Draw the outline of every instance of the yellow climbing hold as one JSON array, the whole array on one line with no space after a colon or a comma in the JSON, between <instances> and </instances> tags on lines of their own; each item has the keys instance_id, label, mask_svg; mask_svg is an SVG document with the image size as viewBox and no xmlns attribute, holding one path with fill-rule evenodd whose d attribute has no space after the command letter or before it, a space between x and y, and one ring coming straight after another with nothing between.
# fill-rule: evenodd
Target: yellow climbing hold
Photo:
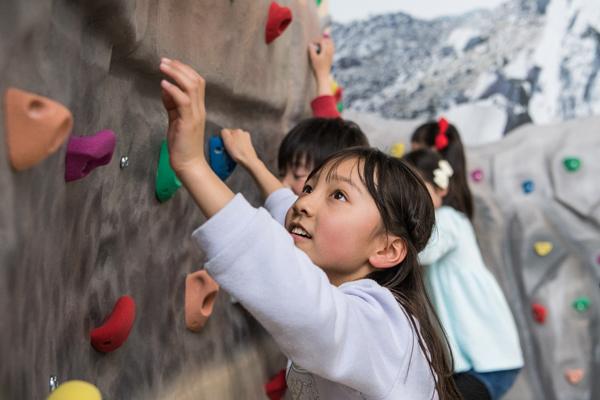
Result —
<instances>
[{"instance_id":1,"label":"yellow climbing hold","mask_svg":"<svg viewBox=\"0 0 600 400\"><path fill-rule=\"evenodd\" d=\"M405 151L405 147L404 143L397 143L393 144L390 150L390 155L394 157L400 158L404 155Z\"/></svg>"},{"instance_id":2,"label":"yellow climbing hold","mask_svg":"<svg viewBox=\"0 0 600 400\"><path fill-rule=\"evenodd\" d=\"M50 394L47 400L103 400L100 391L93 385L87 382L78 380L74 380L72 381L68 381L62 384Z\"/></svg>"},{"instance_id":3,"label":"yellow climbing hold","mask_svg":"<svg viewBox=\"0 0 600 400\"><path fill-rule=\"evenodd\" d=\"M332 94L335 94L339 87L339 85L335 79L332 77L334 76L330 76L330 87Z\"/></svg>"},{"instance_id":4,"label":"yellow climbing hold","mask_svg":"<svg viewBox=\"0 0 600 400\"><path fill-rule=\"evenodd\" d=\"M551 253L553 249L553 245L551 242L545 241L539 241L534 244L534 249L537 255L542 257L546 256Z\"/></svg>"}]
</instances>

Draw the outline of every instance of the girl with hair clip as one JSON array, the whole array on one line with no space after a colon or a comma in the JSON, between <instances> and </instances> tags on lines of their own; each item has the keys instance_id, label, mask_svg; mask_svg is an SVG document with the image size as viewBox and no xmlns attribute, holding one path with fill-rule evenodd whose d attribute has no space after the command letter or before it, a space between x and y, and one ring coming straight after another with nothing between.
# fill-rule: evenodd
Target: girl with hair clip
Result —
<instances>
[{"instance_id":1,"label":"girl with hair clip","mask_svg":"<svg viewBox=\"0 0 600 400\"><path fill-rule=\"evenodd\" d=\"M403 162L370 147L343 150L331 156L310 173L301 195L297 197L274 176L257 179L268 198L264 208L253 208L240 193L235 195L211 169L203 153L205 134L204 80L190 67L176 60L163 59L159 69L175 83L161 80L163 102L170 120L167 134L171 165L208 221L192 234L206 258L205 268L222 287L234 296L272 335L291 362L286 377L292 399L335 399L420 400L458 398L446 345L425 290L418 254L428 242L434 222L434 210L422 180ZM257 159L246 132L238 130L222 130L228 151L245 167Z\"/></svg>"},{"instance_id":2,"label":"girl with hair clip","mask_svg":"<svg viewBox=\"0 0 600 400\"><path fill-rule=\"evenodd\" d=\"M443 159L447 160L451 166L454 172L450 181L450 188L443 200L444 205L447 205L465 214L469 219L473 218L474 207L471 193L468 186L465 151L458 131L456 127L448 122L445 118L441 118L437 121L428 122L418 127L413 133L411 139L411 146L414 151L423 148L428 148L439 152Z\"/></svg>"},{"instance_id":3,"label":"girl with hair clip","mask_svg":"<svg viewBox=\"0 0 600 400\"><path fill-rule=\"evenodd\" d=\"M424 180L435 208L435 229L427 246L419 255L420 262L427 267L425 274L428 291L446 334L454 360L455 381L465 400L499 399L509 390L523 365L523 359L516 326L507 302L496 280L486 267L479 250L473 228L469 220L462 211L442 203L452 184L453 168L438 153L428 149L420 149L405 155L404 160L416 168Z\"/></svg>"}]
</instances>

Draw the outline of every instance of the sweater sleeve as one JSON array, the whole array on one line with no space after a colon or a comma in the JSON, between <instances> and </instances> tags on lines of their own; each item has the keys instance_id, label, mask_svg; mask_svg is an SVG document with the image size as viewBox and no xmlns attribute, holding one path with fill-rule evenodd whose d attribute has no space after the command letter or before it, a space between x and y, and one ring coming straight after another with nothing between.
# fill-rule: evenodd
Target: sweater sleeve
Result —
<instances>
[{"instance_id":1,"label":"sweater sleeve","mask_svg":"<svg viewBox=\"0 0 600 400\"><path fill-rule=\"evenodd\" d=\"M314 117L329 118L340 118L341 116L337 108L335 97L332 95L323 95L319 96L312 100L311 105Z\"/></svg>"},{"instance_id":2,"label":"sweater sleeve","mask_svg":"<svg viewBox=\"0 0 600 400\"><path fill-rule=\"evenodd\" d=\"M193 237L206 256L205 268L224 289L238 299L251 314L271 333L283 352L297 365L326 379L341 383L373 397L383 397L399 379L400 371L408 366L416 341L408 319L389 290L368 279L347 283L337 287L331 285L324 271L313 264L307 255L296 247L290 234L264 210L252 208L240 194L193 233Z\"/></svg>"},{"instance_id":3,"label":"sweater sleeve","mask_svg":"<svg viewBox=\"0 0 600 400\"><path fill-rule=\"evenodd\" d=\"M425 249L419 253L419 260L422 265L430 265L436 262L448 253L456 248L458 240L455 223L452 218L452 210L446 210L445 206L436 211L436 222L430 239Z\"/></svg>"},{"instance_id":4,"label":"sweater sleeve","mask_svg":"<svg viewBox=\"0 0 600 400\"><path fill-rule=\"evenodd\" d=\"M298 197L288 188L283 188L277 190L267 197L265 204L266 209L276 221L283 225L285 224L285 219L287 212L292 206Z\"/></svg>"}]
</instances>

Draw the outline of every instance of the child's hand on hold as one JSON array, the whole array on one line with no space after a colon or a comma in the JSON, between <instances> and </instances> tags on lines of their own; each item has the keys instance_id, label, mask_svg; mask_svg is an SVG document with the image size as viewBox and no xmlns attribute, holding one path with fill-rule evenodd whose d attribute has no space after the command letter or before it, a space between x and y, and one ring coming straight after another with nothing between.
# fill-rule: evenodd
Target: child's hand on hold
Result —
<instances>
[{"instance_id":1,"label":"child's hand on hold","mask_svg":"<svg viewBox=\"0 0 600 400\"><path fill-rule=\"evenodd\" d=\"M162 58L160 66L160 71L173 80L175 84L163 79L161 83L163 105L167 111L169 123L167 137L170 156L170 162L173 169L178 175L186 170L190 170L202 164L207 164L204 152L205 115L205 81L195 70L179 61Z\"/></svg>"},{"instance_id":2,"label":"child's hand on hold","mask_svg":"<svg viewBox=\"0 0 600 400\"><path fill-rule=\"evenodd\" d=\"M329 87L330 83L329 79L333 61L334 51L335 51L332 39L328 37L324 37L317 42L309 44L309 54L314 75L317 81L317 84L319 88L319 95L322 95L321 90L321 86L326 87L330 91Z\"/></svg>"},{"instance_id":3,"label":"child's hand on hold","mask_svg":"<svg viewBox=\"0 0 600 400\"><path fill-rule=\"evenodd\" d=\"M250 133L239 129L223 129L221 132L221 136L227 152L233 160L247 168L252 164L259 160L251 140Z\"/></svg>"}]
</instances>

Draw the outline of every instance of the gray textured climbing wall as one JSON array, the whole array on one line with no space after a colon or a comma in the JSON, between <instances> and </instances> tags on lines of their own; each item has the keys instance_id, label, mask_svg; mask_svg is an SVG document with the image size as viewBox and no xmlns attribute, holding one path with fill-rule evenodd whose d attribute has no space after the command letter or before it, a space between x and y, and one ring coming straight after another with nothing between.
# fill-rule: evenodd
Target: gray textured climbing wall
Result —
<instances>
[{"instance_id":1,"label":"gray textured climbing wall","mask_svg":"<svg viewBox=\"0 0 600 400\"><path fill-rule=\"evenodd\" d=\"M468 166L476 207L475 225L484 258L504 290L518 325L527 365L506 400L594 400L600 398L600 212L600 136L598 132L600 117L547 126L527 125L511 133L501 141L481 147L468 147ZM371 143L388 151L396 141L410 146L409 137L420 121L400 121L386 120L373 115L347 111L344 116L360 124L370 137ZM545 319L533 312L533 305L546 314ZM579 168L573 168L573 159L579 159Z\"/></svg>"},{"instance_id":2,"label":"gray textured climbing wall","mask_svg":"<svg viewBox=\"0 0 600 400\"><path fill-rule=\"evenodd\" d=\"M306 51L309 40L320 35L315 1L287 0L280 2L292 9L294 21L276 41L266 46L264 39L269 0L80 0L18 0L0 2L0 93L13 86L49 97L66 105L74 115L73 135L87 136L106 128L114 130L118 143L111 163L95 170L83 180L64 183L65 146L33 169L18 173L10 169L4 138L4 123L0 129L0 306L0 399L43 399L47 395L49 375L57 375L59 381L82 379L96 384L106 399L264 399L262 384L285 363L266 333L239 307L231 304L226 294L219 293L215 312L202 332L195 334L185 330L183 311L185 274L201 268L201 256L190 241L190 233L203 219L183 189L167 202L160 205L153 192L160 145L165 134L166 118L160 102L158 63L160 55L181 59L196 67L207 80L208 133L215 133L219 126L242 127L254 133L257 150L266 161L272 164L281 137L291 124L308 115L308 104L315 91ZM109 314L117 298L128 293L137 303L137 319L127 343L113 353L99 354L89 345L89 332ZM256 202L259 198L248 176L237 170L230 179L231 186ZM126 154L130 166L120 170L119 159Z\"/></svg>"}]
</instances>

